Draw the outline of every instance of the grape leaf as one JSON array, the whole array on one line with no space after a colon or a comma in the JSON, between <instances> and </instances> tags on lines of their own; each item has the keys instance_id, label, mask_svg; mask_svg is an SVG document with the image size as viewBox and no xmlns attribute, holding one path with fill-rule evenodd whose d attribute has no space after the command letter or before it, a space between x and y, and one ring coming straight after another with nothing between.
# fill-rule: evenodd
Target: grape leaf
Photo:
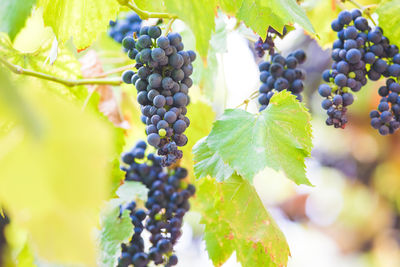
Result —
<instances>
[{"instance_id":1,"label":"grape leaf","mask_svg":"<svg viewBox=\"0 0 400 267\"><path fill-rule=\"evenodd\" d=\"M400 47L400 30L399 26L400 22L398 15L400 11L400 2L397 0L390 1L382 1L376 10L376 12L379 16L379 25L384 29L384 33L389 39L393 43Z\"/></svg>"},{"instance_id":2,"label":"grape leaf","mask_svg":"<svg viewBox=\"0 0 400 267\"><path fill-rule=\"evenodd\" d=\"M78 79L82 78L80 70L80 63L68 49L64 48L59 48L58 58L53 65L45 64L47 55L51 48L52 39L45 40L45 41L35 52L25 52L15 49L12 45L7 35L0 33L0 56L2 57L11 63L15 64L27 69L36 71L68 79ZM45 80L30 77L22 75L18 76L16 74L15 78L23 81L35 79L37 84L40 84L41 86L56 92L64 97L71 99L78 99L82 100L86 98L87 94L87 90L85 86L75 86L71 87ZM25 31L25 27L17 37Z\"/></svg>"},{"instance_id":3,"label":"grape leaf","mask_svg":"<svg viewBox=\"0 0 400 267\"><path fill-rule=\"evenodd\" d=\"M238 18L244 21L244 23L255 31L259 35L264 39L266 36L266 29L270 26L279 31L282 32L284 25L289 24L297 23L306 30L311 33L315 33L311 23L308 19L303 9L299 7L295 0L256 0L244 0L237 14Z\"/></svg>"},{"instance_id":4,"label":"grape leaf","mask_svg":"<svg viewBox=\"0 0 400 267\"><path fill-rule=\"evenodd\" d=\"M133 234L133 228L131 220L129 214L129 210L124 210L120 217L120 203L118 199L114 199L109 202L107 206L103 211L101 217L101 229L99 237L100 241L100 246L101 252L99 265L106 267L112 267L117 265L117 259L121 252L121 243L126 243Z\"/></svg>"},{"instance_id":5,"label":"grape leaf","mask_svg":"<svg viewBox=\"0 0 400 267\"><path fill-rule=\"evenodd\" d=\"M193 148L193 153L195 154L194 161L197 162L194 166L195 175L198 179L209 176L217 179L217 181L223 181L231 177L233 173L233 169L228 165L224 163L222 159L217 152L211 151L206 142L206 138L202 138Z\"/></svg>"},{"instance_id":6,"label":"grape leaf","mask_svg":"<svg viewBox=\"0 0 400 267\"><path fill-rule=\"evenodd\" d=\"M210 150L218 153L222 160L235 170L238 174L251 181L256 173L268 166L275 170L283 170L289 179L291 179L298 184L310 184L305 174L305 168L304 159L310 155L312 146L311 138L312 136L311 132L310 115L304 105L298 102L293 95L286 91L283 91L273 96L267 108L259 114L255 115L239 109L228 109L224 113L214 124L213 128L206 140ZM214 173L213 168L203 170L203 172ZM204 163L205 168L211 167ZM197 173L202 172L198 168Z\"/></svg>"},{"instance_id":7,"label":"grape leaf","mask_svg":"<svg viewBox=\"0 0 400 267\"><path fill-rule=\"evenodd\" d=\"M238 260L243 267L266 266L286 266L287 261L290 254L288 246L284 236L276 224L263 205L254 188L249 182L239 176L235 175L222 183L217 182L213 179L207 178L198 181L198 187L197 200L202 216L201 223L205 225L205 233L204 237L209 255L215 266L221 266L230 256L235 251Z\"/></svg>"},{"instance_id":8,"label":"grape leaf","mask_svg":"<svg viewBox=\"0 0 400 267\"><path fill-rule=\"evenodd\" d=\"M196 142L208 134L212 128L212 124L215 119L215 114L211 106L201 101L195 101L197 102L192 102L187 106L188 110L187 115L191 122L190 125L185 132L188 138L188 142L182 149L183 153L182 164L184 167L188 169L189 175L189 180L194 183L195 179L193 165L193 158L192 149ZM193 86L190 90L196 89ZM191 93L192 98L194 93Z\"/></svg>"},{"instance_id":9,"label":"grape leaf","mask_svg":"<svg viewBox=\"0 0 400 267\"><path fill-rule=\"evenodd\" d=\"M54 95L31 82L20 83L24 90L19 90L21 95L35 113L37 119L40 123L42 133L40 137L36 137L18 121L14 120L10 131L5 135L0 135L0 144L3 152L0 158L0 202L6 209L13 221L20 227L29 231L29 238L39 257L43 257L50 262L54 261L72 265L86 264L93 267L96 257L96 248L92 233L98 223L98 210L101 204L109 196L111 164L110 157L117 150L114 146L114 127L89 109L82 111L81 106ZM0 121L9 120L6 105L0 104ZM0 80L0 91L6 85Z\"/></svg>"},{"instance_id":10,"label":"grape leaf","mask_svg":"<svg viewBox=\"0 0 400 267\"><path fill-rule=\"evenodd\" d=\"M118 1L114 0L38 0L38 7L43 7L44 11L44 18L45 24L52 27L57 38L60 43L64 43L72 37L74 43L79 50L87 48L96 38L98 34L106 30L110 19L115 19L119 6Z\"/></svg>"},{"instance_id":11,"label":"grape leaf","mask_svg":"<svg viewBox=\"0 0 400 267\"><path fill-rule=\"evenodd\" d=\"M169 12L178 15L179 18L189 25L193 32L196 37L196 47L199 53L204 56L208 54L207 53L212 32L214 31L215 25L214 16L215 18L215 4L214 0L198 0L194 1L182 0L165 0L165 4Z\"/></svg>"},{"instance_id":12,"label":"grape leaf","mask_svg":"<svg viewBox=\"0 0 400 267\"><path fill-rule=\"evenodd\" d=\"M116 192L116 193L120 199L124 200L126 202L132 201L138 197L139 198L143 200L147 199L148 190L145 185L139 182L130 181L126 181L121 185Z\"/></svg>"},{"instance_id":13,"label":"grape leaf","mask_svg":"<svg viewBox=\"0 0 400 267\"><path fill-rule=\"evenodd\" d=\"M31 10L36 1L37 0L27 0L23 1L11 0L2 0L1 2L2 4L0 10L0 32L6 32L9 36L12 41L19 31L24 27L26 19L27 19L31 12Z\"/></svg>"}]
</instances>

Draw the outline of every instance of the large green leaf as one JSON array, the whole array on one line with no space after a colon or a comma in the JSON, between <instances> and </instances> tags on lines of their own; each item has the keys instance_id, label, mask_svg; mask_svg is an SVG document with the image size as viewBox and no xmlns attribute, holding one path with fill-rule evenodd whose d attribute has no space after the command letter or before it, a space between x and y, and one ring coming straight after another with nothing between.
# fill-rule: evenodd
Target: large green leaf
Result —
<instances>
[{"instance_id":1,"label":"large green leaf","mask_svg":"<svg viewBox=\"0 0 400 267\"><path fill-rule=\"evenodd\" d=\"M309 32L314 33L314 30L303 9L297 4L295 0L285 0L281 1L277 0L237 0L233 1L221 0L200 0L196 1L178 0L164 0L164 6L160 1L151 2L153 1L136 0L135 2L140 6L149 8L153 11L157 11L157 7L165 7L167 12L177 15L179 19L188 24L196 37L196 47L201 56L206 59L211 37L215 26L214 18L217 13L217 7L219 7L228 14L236 17L243 22L261 36L265 38L267 27L272 26L281 32L283 25L297 23L302 27Z\"/></svg>"},{"instance_id":2,"label":"large green leaf","mask_svg":"<svg viewBox=\"0 0 400 267\"><path fill-rule=\"evenodd\" d=\"M89 46L96 38L98 34L106 30L110 19L115 19L119 6L118 1L114 0L38 0L38 6L44 8L44 18L45 24L52 27L56 35L59 42L63 43L72 37L74 43L78 49L83 49Z\"/></svg>"},{"instance_id":3,"label":"large green leaf","mask_svg":"<svg viewBox=\"0 0 400 267\"><path fill-rule=\"evenodd\" d=\"M290 254L288 246L284 236L272 218L266 210L256 192L249 182L238 176L234 175L223 183L218 183L214 179L208 178L203 179L198 182L198 187L197 200L202 216L201 223L205 225L205 239L208 253L215 266L221 266L231 255L235 250L237 259L243 267L266 266L286 266L287 261Z\"/></svg>"},{"instance_id":4,"label":"large green leaf","mask_svg":"<svg viewBox=\"0 0 400 267\"><path fill-rule=\"evenodd\" d=\"M0 17L0 32L5 32L9 35L11 40L13 40L20 29L24 27L26 19L27 19L31 12L31 10L36 1L37 0L1 0Z\"/></svg>"},{"instance_id":5,"label":"large green leaf","mask_svg":"<svg viewBox=\"0 0 400 267\"><path fill-rule=\"evenodd\" d=\"M305 174L305 168L304 159L310 155L312 146L310 116L303 104L298 102L293 95L286 91L283 91L273 96L267 108L259 114L255 115L239 109L229 109L215 122L212 130L206 141L210 150L218 153L222 160L239 174L251 182L255 174L256 174L267 166L275 170L283 170L288 177L298 184L310 184ZM197 172L206 172L210 174L214 174L214 169L207 164L204 164L205 170L200 170L199 167ZM204 161L204 155L199 155L200 159ZM208 153L210 156L214 153Z\"/></svg>"},{"instance_id":6,"label":"large green leaf","mask_svg":"<svg viewBox=\"0 0 400 267\"><path fill-rule=\"evenodd\" d=\"M99 238L100 240L100 246L101 252L99 265L105 267L112 267L116 266L117 260L121 252L121 243L127 243L129 239L133 234L133 226L129 215L129 211L125 210L120 217L120 204L118 200L114 199L109 202L107 206L104 210L102 214L101 221L101 229Z\"/></svg>"},{"instance_id":7,"label":"large green leaf","mask_svg":"<svg viewBox=\"0 0 400 267\"><path fill-rule=\"evenodd\" d=\"M400 45L400 19L398 15L400 11L400 1L396 0L390 1L383 1L378 7L376 11L379 16L379 25L384 29L384 33L389 39L393 44Z\"/></svg>"},{"instance_id":8,"label":"large green leaf","mask_svg":"<svg viewBox=\"0 0 400 267\"><path fill-rule=\"evenodd\" d=\"M229 165L224 163L222 159L217 152L211 151L206 142L206 138L202 138L193 148L193 152L195 155L194 161L197 162L194 166L195 175L198 179L209 176L217 179L217 181L222 181L231 177L234 171Z\"/></svg>"}]
</instances>

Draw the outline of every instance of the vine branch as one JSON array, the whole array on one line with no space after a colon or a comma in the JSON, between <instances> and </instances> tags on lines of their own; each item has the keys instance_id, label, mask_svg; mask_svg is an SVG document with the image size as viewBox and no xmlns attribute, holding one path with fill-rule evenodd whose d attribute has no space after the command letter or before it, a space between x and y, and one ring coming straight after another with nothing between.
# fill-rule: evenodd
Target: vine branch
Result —
<instances>
[{"instance_id":1,"label":"vine branch","mask_svg":"<svg viewBox=\"0 0 400 267\"><path fill-rule=\"evenodd\" d=\"M123 0L117 0L120 4L128 7L138 14L140 18L145 19L153 18L157 18L164 19L162 18L176 19L177 17L178 16L166 13L150 12L142 10L133 2L135 1Z\"/></svg>"},{"instance_id":2,"label":"vine branch","mask_svg":"<svg viewBox=\"0 0 400 267\"><path fill-rule=\"evenodd\" d=\"M60 78L48 74L35 71L23 68L21 66L13 64L4 59L5 58L0 57L0 63L4 64L6 67L16 74L20 74L34 77L59 83L70 87L80 85L97 85L95 84L104 85L119 85L123 82L120 78L116 79L79 79L77 80Z\"/></svg>"}]
</instances>

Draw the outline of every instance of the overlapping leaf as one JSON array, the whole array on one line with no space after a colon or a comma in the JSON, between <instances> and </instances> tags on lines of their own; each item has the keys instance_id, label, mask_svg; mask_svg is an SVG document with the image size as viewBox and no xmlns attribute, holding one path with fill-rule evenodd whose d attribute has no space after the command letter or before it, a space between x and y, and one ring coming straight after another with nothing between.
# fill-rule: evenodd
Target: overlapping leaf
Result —
<instances>
[{"instance_id":1,"label":"overlapping leaf","mask_svg":"<svg viewBox=\"0 0 400 267\"><path fill-rule=\"evenodd\" d=\"M250 184L250 183L239 176L234 175L223 183L219 183L210 178L205 178L198 182L198 192L197 194L198 202L202 215L201 223L205 225L205 239L208 253L215 266L221 266L231 255L235 250L237 259L243 267L266 266L286 266L287 261L290 254L285 238L274 221L264 207L254 188Z\"/></svg>"},{"instance_id":2,"label":"overlapping leaf","mask_svg":"<svg viewBox=\"0 0 400 267\"><path fill-rule=\"evenodd\" d=\"M37 0L26 0L22 1L14 0L1 0L0 17L0 32L5 32L9 35L11 40L13 40L18 32L24 27L26 19L27 19L31 12L31 10L36 1Z\"/></svg>"},{"instance_id":3,"label":"overlapping leaf","mask_svg":"<svg viewBox=\"0 0 400 267\"><path fill-rule=\"evenodd\" d=\"M118 1L114 0L38 0L38 6L44 8L44 18L45 24L52 27L56 35L59 42L63 43L71 38L78 49L83 49L89 46L96 38L98 34L106 30L110 19L115 19L119 6Z\"/></svg>"},{"instance_id":4,"label":"overlapping leaf","mask_svg":"<svg viewBox=\"0 0 400 267\"><path fill-rule=\"evenodd\" d=\"M98 210L101 204L109 195L111 164L109 156L115 154L113 127L91 111L82 112L81 107L60 98L39 87L29 86L20 91L24 100L34 112L36 118L39 122L41 134L36 136L23 124L9 116L8 107L2 102L1 106L0 119L12 120L11 128L0 136L0 145L2 149L0 156L0 204L6 208L13 221L20 227L29 231L29 237L39 257L44 258L50 262L70 264L85 264L93 266L96 256L95 241L93 237L93 232L98 222ZM0 90L6 85L1 79ZM23 83L24 87L34 83ZM18 89L13 85L14 90Z\"/></svg>"},{"instance_id":5,"label":"overlapping leaf","mask_svg":"<svg viewBox=\"0 0 400 267\"><path fill-rule=\"evenodd\" d=\"M212 153L208 152L204 155L203 150L197 150L196 156L201 160L196 165L196 171L204 177L204 173L215 174L214 165L204 164L206 155L212 156L216 151L226 165L251 182L254 175L266 167L284 171L288 178L299 184L309 184L305 174L304 159L310 155L312 146L311 139L311 133L310 116L303 104L299 103L291 93L284 91L274 95L267 108L259 114L254 115L243 110L235 109L226 110L224 114L215 122L212 130L206 140L207 146Z\"/></svg>"},{"instance_id":6,"label":"overlapping leaf","mask_svg":"<svg viewBox=\"0 0 400 267\"><path fill-rule=\"evenodd\" d=\"M400 29L399 27L400 23L400 19L398 15L400 11L400 2L396 0L390 1L383 1L379 6L376 11L379 16L379 25L384 29L384 33L389 39L393 44L400 46Z\"/></svg>"},{"instance_id":7,"label":"overlapping leaf","mask_svg":"<svg viewBox=\"0 0 400 267\"><path fill-rule=\"evenodd\" d=\"M121 215L120 210L119 201L110 201L105 209L102 214L101 223L100 242L100 246L101 252L99 265L105 267L112 267L116 266L117 259L121 252L121 243L126 243L133 234L133 228L129 214L129 210L125 210Z\"/></svg>"}]
</instances>

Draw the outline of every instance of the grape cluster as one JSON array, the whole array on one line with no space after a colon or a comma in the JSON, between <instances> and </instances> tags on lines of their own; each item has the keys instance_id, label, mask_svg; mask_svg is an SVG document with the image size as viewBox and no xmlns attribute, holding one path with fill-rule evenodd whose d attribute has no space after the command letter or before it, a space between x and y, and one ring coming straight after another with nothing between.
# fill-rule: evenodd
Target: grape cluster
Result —
<instances>
[{"instance_id":1,"label":"grape cluster","mask_svg":"<svg viewBox=\"0 0 400 267\"><path fill-rule=\"evenodd\" d=\"M134 33L139 33L141 27L141 23L142 21L138 15L134 12L130 12L126 15L125 19L122 19L114 21L110 20L109 25L110 27L108 32L109 36L113 38L116 42L121 43L123 39L127 36L133 36Z\"/></svg>"},{"instance_id":2,"label":"grape cluster","mask_svg":"<svg viewBox=\"0 0 400 267\"><path fill-rule=\"evenodd\" d=\"M129 210L135 233L128 244L122 244L122 253L118 265L120 267L128 266L132 264L136 267L142 267L147 266L152 261L156 265L163 264L166 266L172 266L177 264L178 260L177 256L173 254L173 247L181 235L182 220L186 212L190 209L189 198L195 194L195 187L189 184L184 181L188 173L186 169L179 167L173 169L168 172L164 171L161 165L161 158L151 153L147 155L147 161L145 156L146 144L144 141L139 141L133 149L129 152L124 154L122 158L123 162L130 166L121 168L126 172L125 181L137 181L142 183L149 189L148 198L145 204L147 211L136 208L136 203L132 202L122 209ZM145 248L144 241L141 235L144 229L151 233L150 241L151 246L146 253Z\"/></svg>"},{"instance_id":3,"label":"grape cluster","mask_svg":"<svg viewBox=\"0 0 400 267\"><path fill-rule=\"evenodd\" d=\"M377 109L370 112L371 124L372 127L378 130L381 135L393 134L396 130L400 128L400 95L399 97L400 89L400 84L392 78L386 80L386 85L379 88L378 92L381 97L381 99ZM400 60L400 54L399 57Z\"/></svg>"},{"instance_id":4,"label":"grape cluster","mask_svg":"<svg viewBox=\"0 0 400 267\"><path fill-rule=\"evenodd\" d=\"M181 36L177 33L170 33L166 36L161 36L161 29L157 26L146 27L141 27L140 36L137 40L131 37L126 37L122 43L124 48L128 49L128 56L132 59L136 59L136 65L137 73L129 69L123 73L122 78L125 83L134 84L138 92L137 100L141 106L142 116L142 122L147 125L146 130L148 143L158 149L158 154L163 156L162 166L170 166L182 157L182 151L177 148L185 145L188 140L184 133L186 129L190 124L190 120L185 116L187 112L186 106L188 105L190 100L188 94L189 88L194 84L190 77L193 71L192 63L196 58L195 52L191 50L187 51L183 51L184 47Z\"/></svg>"},{"instance_id":5,"label":"grape cluster","mask_svg":"<svg viewBox=\"0 0 400 267\"><path fill-rule=\"evenodd\" d=\"M259 96L258 100L261 106L259 112L265 109L274 93L286 89L296 96L299 101L303 100L301 94L303 90L303 81L305 78L305 72L301 69L297 68L298 64L302 64L306 58L306 53L302 50L298 50L289 54L286 58L277 53L271 56L270 62L263 61L259 66L261 85L259 89Z\"/></svg>"},{"instance_id":6,"label":"grape cluster","mask_svg":"<svg viewBox=\"0 0 400 267\"><path fill-rule=\"evenodd\" d=\"M284 26L282 34L280 33L270 26L269 27L267 32L267 36L264 42L261 37L255 42L254 46L256 53L258 57L263 57L265 53L266 50L272 56L275 52L274 36L279 36L280 38L284 37L287 33L287 28L285 27Z\"/></svg>"},{"instance_id":7,"label":"grape cluster","mask_svg":"<svg viewBox=\"0 0 400 267\"><path fill-rule=\"evenodd\" d=\"M2 263L1 260L4 248L6 245L6 240L4 231L6 226L6 225L10 223L10 221L7 215L4 212L4 217L0 212L0 267Z\"/></svg>"},{"instance_id":8,"label":"grape cluster","mask_svg":"<svg viewBox=\"0 0 400 267\"><path fill-rule=\"evenodd\" d=\"M355 9L351 11L343 11L339 13L338 18L333 21L331 25L332 29L337 32L338 39L333 43L332 58L334 61L332 68L324 71L321 78L329 84L321 84L318 90L320 95L326 98L322 102L322 108L327 110L328 117L326 121L326 125L332 125L336 128L344 128L348 120L346 115L347 107L355 101L352 92L358 92L366 84L368 80L376 81L383 77L393 77L387 80L387 86L380 89L381 103L377 111L371 112L371 123L374 128L378 129L381 134L385 135L389 133L393 133L399 127L397 111L398 113L397 99L396 95L400 92L396 85L398 85L393 78L397 78L400 74L400 59L399 50L396 45L391 45L388 38L383 35L383 30L379 27L371 28L368 24L367 19L363 17L360 10ZM390 102L388 96L391 95Z\"/></svg>"}]
</instances>

